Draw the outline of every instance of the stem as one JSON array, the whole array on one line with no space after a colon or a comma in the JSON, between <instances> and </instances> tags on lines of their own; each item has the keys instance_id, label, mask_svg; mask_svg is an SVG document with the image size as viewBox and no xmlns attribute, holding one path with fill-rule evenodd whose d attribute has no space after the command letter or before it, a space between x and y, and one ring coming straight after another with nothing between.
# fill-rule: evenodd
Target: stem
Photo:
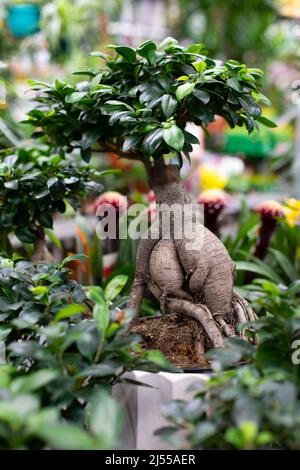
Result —
<instances>
[{"instance_id":1,"label":"stem","mask_svg":"<svg viewBox=\"0 0 300 470\"><path fill-rule=\"evenodd\" d=\"M257 244L255 249L254 256L262 260L265 258L269 244L271 238L275 230L277 224L277 220L274 218L264 218L263 216L261 226L259 230L259 236Z\"/></svg>"},{"instance_id":2,"label":"stem","mask_svg":"<svg viewBox=\"0 0 300 470\"><path fill-rule=\"evenodd\" d=\"M7 256L11 256L12 252L12 247L10 241L8 237L8 233L4 230L0 230L0 250L4 252L2 253L9 255Z\"/></svg>"},{"instance_id":3,"label":"stem","mask_svg":"<svg viewBox=\"0 0 300 470\"><path fill-rule=\"evenodd\" d=\"M208 208L204 207L204 223L205 227L206 227L219 238L220 232L220 226L218 218L220 211L216 211L212 213Z\"/></svg>"},{"instance_id":4,"label":"stem","mask_svg":"<svg viewBox=\"0 0 300 470\"><path fill-rule=\"evenodd\" d=\"M265 258L271 238L276 228L277 222L275 218L266 217L262 217L262 223L259 230L259 234L257 242L253 255L261 260ZM251 283L255 277L255 273L247 272L245 276L245 283Z\"/></svg>"},{"instance_id":5,"label":"stem","mask_svg":"<svg viewBox=\"0 0 300 470\"><path fill-rule=\"evenodd\" d=\"M37 234L38 238L34 243L34 249L31 261L35 263L43 262L47 263L51 263L55 262L55 260L51 253L50 253L48 249L44 231L43 229L39 227L38 232Z\"/></svg>"}]
</instances>

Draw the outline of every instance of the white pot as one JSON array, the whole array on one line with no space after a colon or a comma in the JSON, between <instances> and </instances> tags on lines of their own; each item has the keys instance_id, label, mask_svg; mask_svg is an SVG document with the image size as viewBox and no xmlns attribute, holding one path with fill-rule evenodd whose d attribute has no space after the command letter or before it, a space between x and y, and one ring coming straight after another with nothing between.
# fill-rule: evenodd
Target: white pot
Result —
<instances>
[{"instance_id":1,"label":"white pot","mask_svg":"<svg viewBox=\"0 0 300 470\"><path fill-rule=\"evenodd\" d=\"M158 437L154 436L154 431L169 424L161 414L161 408L162 404L174 399L190 400L195 393L187 390L191 384L201 381L207 381L210 376L210 372L204 373L152 373L141 371L135 371L124 376L127 378L141 382L151 386L152 388L145 386L138 386L127 383L118 384L114 386L113 394L123 409L125 420L122 439L126 447L130 449L141 450L167 450L173 448L166 444Z\"/></svg>"}]
</instances>

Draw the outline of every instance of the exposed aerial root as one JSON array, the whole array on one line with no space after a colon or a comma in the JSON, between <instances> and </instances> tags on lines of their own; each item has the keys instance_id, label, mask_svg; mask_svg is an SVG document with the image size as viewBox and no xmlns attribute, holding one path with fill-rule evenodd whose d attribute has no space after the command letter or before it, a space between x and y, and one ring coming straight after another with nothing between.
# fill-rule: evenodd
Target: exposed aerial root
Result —
<instances>
[{"instance_id":1,"label":"exposed aerial root","mask_svg":"<svg viewBox=\"0 0 300 470\"><path fill-rule=\"evenodd\" d=\"M245 318L246 319L242 321L256 321L258 318L254 311L248 303L243 297L236 293L234 293L234 298L233 300L234 304L234 308L235 310L238 305L243 310Z\"/></svg>"},{"instance_id":2,"label":"exposed aerial root","mask_svg":"<svg viewBox=\"0 0 300 470\"><path fill-rule=\"evenodd\" d=\"M217 313L213 315L220 327L223 332L227 337L236 336L235 328L231 325L227 324L222 315L221 315Z\"/></svg>"},{"instance_id":3,"label":"exposed aerial root","mask_svg":"<svg viewBox=\"0 0 300 470\"><path fill-rule=\"evenodd\" d=\"M195 323L195 332L194 345L194 349L196 357L203 357L205 353L205 338L203 334L202 328L196 320Z\"/></svg>"},{"instance_id":4,"label":"exposed aerial root","mask_svg":"<svg viewBox=\"0 0 300 470\"><path fill-rule=\"evenodd\" d=\"M137 254L136 265L136 272L132 286L131 291L131 295L128 307L135 311L135 316L137 319L140 315L141 306L145 289L150 279L149 264L150 266L150 257L153 250L155 246L159 240L159 227L152 226L152 239L150 238L141 239L139 245Z\"/></svg>"},{"instance_id":5,"label":"exposed aerial root","mask_svg":"<svg viewBox=\"0 0 300 470\"><path fill-rule=\"evenodd\" d=\"M209 339L214 347L222 347L224 344L224 340L221 332L217 324L212 317L211 313L205 305L196 305L186 300L178 299L168 299L167 302L168 310L173 312L186 315L198 321L203 327Z\"/></svg>"},{"instance_id":6,"label":"exposed aerial root","mask_svg":"<svg viewBox=\"0 0 300 470\"><path fill-rule=\"evenodd\" d=\"M238 323L240 324L248 322L252 322L256 321L258 317L257 316L251 307L248 303L243 297L236 293L234 293L233 305L234 313L236 317ZM247 341L251 341L250 337L245 336L245 330L242 330L240 333L241 338ZM255 337L253 341L254 345L258 343L258 339Z\"/></svg>"}]
</instances>

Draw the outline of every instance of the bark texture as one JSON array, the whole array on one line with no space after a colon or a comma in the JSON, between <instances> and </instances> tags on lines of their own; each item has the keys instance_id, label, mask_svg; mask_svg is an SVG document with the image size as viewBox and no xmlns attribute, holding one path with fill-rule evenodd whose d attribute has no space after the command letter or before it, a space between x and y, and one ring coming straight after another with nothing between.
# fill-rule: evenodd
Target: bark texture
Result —
<instances>
[{"instance_id":1,"label":"bark texture","mask_svg":"<svg viewBox=\"0 0 300 470\"><path fill-rule=\"evenodd\" d=\"M55 260L51 253L50 253L48 249L46 239L42 238L37 240L34 244L34 249L33 254L30 260L34 263L44 262L45 263L51 263L55 262Z\"/></svg>"},{"instance_id":2,"label":"bark texture","mask_svg":"<svg viewBox=\"0 0 300 470\"><path fill-rule=\"evenodd\" d=\"M160 301L161 313L177 313L191 317L201 324L214 347L222 347L225 337L238 335L243 336L243 332L238 332L237 327L240 322L252 321L256 320L256 315L244 299L234 293L235 265L221 241L211 232L196 220L195 214L187 209L188 198L180 179L178 166L161 164L148 168L149 183L155 194L157 204L169 207L176 204L179 212L165 210L158 216L148 231L148 237L141 240L138 248L135 277L129 306L135 310L138 319L145 287L149 287L150 292ZM175 229L182 218L184 219L182 236L179 236ZM170 223L167 232L163 221L164 217L169 217Z\"/></svg>"}]
</instances>

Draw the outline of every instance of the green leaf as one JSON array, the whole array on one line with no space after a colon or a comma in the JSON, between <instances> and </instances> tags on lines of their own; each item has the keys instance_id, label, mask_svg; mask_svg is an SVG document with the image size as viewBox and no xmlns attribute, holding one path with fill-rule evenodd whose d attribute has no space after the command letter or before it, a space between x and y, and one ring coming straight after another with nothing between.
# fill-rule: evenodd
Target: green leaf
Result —
<instances>
[{"instance_id":1,"label":"green leaf","mask_svg":"<svg viewBox=\"0 0 300 470\"><path fill-rule=\"evenodd\" d=\"M101 287L99 286L95 286L91 287L88 294L88 298L92 300L95 303L100 303L103 301L104 297L104 293Z\"/></svg>"},{"instance_id":2,"label":"green leaf","mask_svg":"<svg viewBox=\"0 0 300 470\"><path fill-rule=\"evenodd\" d=\"M71 304L58 311L55 316L53 322L57 322L63 319L65 319L77 314L85 312L87 309L87 307L81 304Z\"/></svg>"},{"instance_id":3,"label":"green leaf","mask_svg":"<svg viewBox=\"0 0 300 470\"><path fill-rule=\"evenodd\" d=\"M103 130L105 130L98 127L96 128L91 128L86 131L82 134L81 142L81 146L83 150L85 150L89 148L103 135Z\"/></svg>"},{"instance_id":4,"label":"green leaf","mask_svg":"<svg viewBox=\"0 0 300 470\"><path fill-rule=\"evenodd\" d=\"M45 387L49 383L56 379L59 375L59 372L55 370L50 370L44 369L46 370L40 370L36 372L19 377L16 378L13 382L11 388L13 394L16 394L32 392L39 389Z\"/></svg>"},{"instance_id":5,"label":"green leaf","mask_svg":"<svg viewBox=\"0 0 300 470\"><path fill-rule=\"evenodd\" d=\"M77 255L72 255L67 257L62 261L61 266L65 266L67 264L72 261L86 261L87 259L87 255L83 254L75 254Z\"/></svg>"},{"instance_id":6,"label":"green leaf","mask_svg":"<svg viewBox=\"0 0 300 470\"><path fill-rule=\"evenodd\" d=\"M116 174L120 174L121 172L121 170L117 169L110 168L108 169L97 172L97 176L100 177L106 176L107 175Z\"/></svg>"},{"instance_id":7,"label":"green leaf","mask_svg":"<svg viewBox=\"0 0 300 470\"><path fill-rule=\"evenodd\" d=\"M185 130L182 132L184 132L185 142L191 144L199 144L199 139L194 135Z\"/></svg>"},{"instance_id":8,"label":"green leaf","mask_svg":"<svg viewBox=\"0 0 300 470\"><path fill-rule=\"evenodd\" d=\"M104 52L96 51L92 51L90 54L90 56L97 57L101 58L105 60L110 60L111 58L112 57L108 54L102 53Z\"/></svg>"},{"instance_id":9,"label":"green leaf","mask_svg":"<svg viewBox=\"0 0 300 470\"><path fill-rule=\"evenodd\" d=\"M210 100L210 96L206 91L202 90L195 89L193 93L193 95L197 98L202 102L205 104L207 104Z\"/></svg>"},{"instance_id":10,"label":"green leaf","mask_svg":"<svg viewBox=\"0 0 300 470\"><path fill-rule=\"evenodd\" d=\"M52 200L56 201L62 199L64 196L66 192L66 188L64 184L63 180L59 179L58 177L54 176L47 181L47 185Z\"/></svg>"},{"instance_id":11,"label":"green leaf","mask_svg":"<svg viewBox=\"0 0 300 470\"><path fill-rule=\"evenodd\" d=\"M28 419L32 415L38 410L39 406L39 400L37 396L26 394L20 394L19 396L13 397L9 400L2 399L0 402L0 419L1 423L7 422L12 423L17 427Z\"/></svg>"},{"instance_id":12,"label":"green leaf","mask_svg":"<svg viewBox=\"0 0 300 470\"><path fill-rule=\"evenodd\" d=\"M183 100L186 96L190 95L193 91L195 86L195 83L191 83L190 82L180 85L176 90L176 97L178 101L179 101Z\"/></svg>"},{"instance_id":13,"label":"green leaf","mask_svg":"<svg viewBox=\"0 0 300 470\"><path fill-rule=\"evenodd\" d=\"M163 130L160 128L154 130L147 135L144 139L142 145L142 149L146 156L150 156L154 154L158 149L162 142L163 138Z\"/></svg>"},{"instance_id":14,"label":"green leaf","mask_svg":"<svg viewBox=\"0 0 300 470\"><path fill-rule=\"evenodd\" d=\"M125 138L123 144L122 150L126 152L127 151L135 147L141 140L141 134L139 133L133 133Z\"/></svg>"},{"instance_id":15,"label":"green leaf","mask_svg":"<svg viewBox=\"0 0 300 470\"><path fill-rule=\"evenodd\" d=\"M112 449L116 446L122 426L122 411L116 400L106 391L103 389L96 392L90 401L87 407L87 420L88 428L101 444L102 449Z\"/></svg>"},{"instance_id":16,"label":"green leaf","mask_svg":"<svg viewBox=\"0 0 300 470\"><path fill-rule=\"evenodd\" d=\"M110 321L110 312L107 306L105 299L104 299L102 290L96 286L92 287L87 296L96 303L93 309L93 317L96 322L98 327L104 335L109 325Z\"/></svg>"},{"instance_id":17,"label":"green leaf","mask_svg":"<svg viewBox=\"0 0 300 470\"><path fill-rule=\"evenodd\" d=\"M53 217L51 213L43 212L38 214L37 213L37 218L40 224L45 228L52 229L53 227Z\"/></svg>"},{"instance_id":18,"label":"green leaf","mask_svg":"<svg viewBox=\"0 0 300 470\"><path fill-rule=\"evenodd\" d=\"M238 92L241 92L242 90L241 86L239 82L236 78L231 78L226 80L226 85L231 88Z\"/></svg>"},{"instance_id":19,"label":"green leaf","mask_svg":"<svg viewBox=\"0 0 300 470\"><path fill-rule=\"evenodd\" d=\"M99 364L94 364L90 366L85 368L76 375L76 380L77 378L96 377L102 377L113 376L115 375L115 371L113 367L107 364L103 363Z\"/></svg>"},{"instance_id":20,"label":"green leaf","mask_svg":"<svg viewBox=\"0 0 300 470\"><path fill-rule=\"evenodd\" d=\"M178 42L175 38L169 37L165 38L158 46L159 49L165 49L170 46L179 44L178 43Z\"/></svg>"},{"instance_id":21,"label":"green leaf","mask_svg":"<svg viewBox=\"0 0 300 470\"><path fill-rule=\"evenodd\" d=\"M126 61L131 62L136 62L136 53L135 49L132 48L127 46L116 46L114 48L118 54L122 56Z\"/></svg>"},{"instance_id":22,"label":"green leaf","mask_svg":"<svg viewBox=\"0 0 300 470\"><path fill-rule=\"evenodd\" d=\"M157 80L159 84L164 90L169 91L170 88L173 83L173 78L163 73L157 76Z\"/></svg>"},{"instance_id":23,"label":"green leaf","mask_svg":"<svg viewBox=\"0 0 300 470\"><path fill-rule=\"evenodd\" d=\"M294 281L298 279L298 274L296 270L291 262L288 257L284 255L281 251L271 248L269 250L275 257L277 261L281 268L288 278L290 282Z\"/></svg>"},{"instance_id":24,"label":"green leaf","mask_svg":"<svg viewBox=\"0 0 300 470\"><path fill-rule=\"evenodd\" d=\"M17 190L19 186L19 184L18 180L10 180L12 181L7 181L4 183L4 187L8 189L15 190Z\"/></svg>"},{"instance_id":25,"label":"green leaf","mask_svg":"<svg viewBox=\"0 0 300 470\"><path fill-rule=\"evenodd\" d=\"M200 443L210 438L210 437L218 432L217 428L215 424L210 422L205 421L203 422L199 422L196 426L194 433L194 436L193 436L196 441Z\"/></svg>"},{"instance_id":26,"label":"green leaf","mask_svg":"<svg viewBox=\"0 0 300 470\"><path fill-rule=\"evenodd\" d=\"M7 338L12 330L12 327L10 327L7 325L2 325L4 326L0 326L0 342L4 342ZM0 344L0 350L2 349ZM1 365L1 360L0 363Z\"/></svg>"},{"instance_id":27,"label":"green leaf","mask_svg":"<svg viewBox=\"0 0 300 470\"><path fill-rule=\"evenodd\" d=\"M126 284L128 280L128 276L120 274L120 275L115 276L106 286L104 291L104 295L107 301L112 301L122 290Z\"/></svg>"},{"instance_id":28,"label":"green leaf","mask_svg":"<svg viewBox=\"0 0 300 470\"><path fill-rule=\"evenodd\" d=\"M114 100L109 100L105 102L105 109L109 109L111 113L122 110L134 111L134 108L126 103L122 101Z\"/></svg>"},{"instance_id":29,"label":"green leaf","mask_svg":"<svg viewBox=\"0 0 300 470\"><path fill-rule=\"evenodd\" d=\"M277 126L277 124L263 116L261 116L257 118L257 122L258 121L262 124L269 128L276 128Z\"/></svg>"},{"instance_id":30,"label":"green leaf","mask_svg":"<svg viewBox=\"0 0 300 470\"><path fill-rule=\"evenodd\" d=\"M210 106L206 106L199 100L193 97L193 99L189 102L188 107L190 113L197 118L202 121L206 126L211 122L214 120L214 115L212 110Z\"/></svg>"},{"instance_id":31,"label":"green leaf","mask_svg":"<svg viewBox=\"0 0 300 470\"><path fill-rule=\"evenodd\" d=\"M137 51L140 56L145 58L148 59L150 51L155 51L157 47L156 46L155 42L149 40L140 45L140 46Z\"/></svg>"},{"instance_id":32,"label":"green leaf","mask_svg":"<svg viewBox=\"0 0 300 470\"><path fill-rule=\"evenodd\" d=\"M261 114L261 108L251 96L244 95L244 96L239 97L239 101L242 106L247 113L255 117L256 118L260 116Z\"/></svg>"},{"instance_id":33,"label":"green leaf","mask_svg":"<svg viewBox=\"0 0 300 470\"><path fill-rule=\"evenodd\" d=\"M200 73L202 73L207 67L207 65L205 61L200 61L202 62L193 62L192 64L197 72Z\"/></svg>"},{"instance_id":34,"label":"green leaf","mask_svg":"<svg viewBox=\"0 0 300 470\"><path fill-rule=\"evenodd\" d=\"M184 140L184 135L181 129L175 124L168 128L164 128L163 131L163 138L166 143L172 148L173 148L179 152L182 151L184 144L185 138Z\"/></svg>"},{"instance_id":35,"label":"green leaf","mask_svg":"<svg viewBox=\"0 0 300 470\"><path fill-rule=\"evenodd\" d=\"M177 102L173 96L168 94L166 94L162 96L161 103L162 110L165 118L167 119L171 117L174 113L176 109L177 105Z\"/></svg>"},{"instance_id":36,"label":"green leaf","mask_svg":"<svg viewBox=\"0 0 300 470\"><path fill-rule=\"evenodd\" d=\"M187 47L187 52L195 54L199 54L204 51L202 50L205 49L205 45L202 43L198 43L196 44L192 44Z\"/></svg>"},{"instance_id":37,"label":"green leaf","mask_svg":"<svg viewBox=\"0 0 300 470\"><path fill-rule=\"evenodd\" d=\"M70 94L65 97L65 102L69 104L72 104L78 102L87 95L87 92L75 92Z\"/></svg>"},{"instance_id":38,"label":"green leaf","mask_svg":"<svg viewBox=\"0 0 300 470\"><path fill-rule=\"evenodd\" d=\"M37 238L35 234L30 229L19 227L17 227L15 231L15 234L18 239L23 243L33 243Z\"/></svg>"},{"instance_id":39,"label":"green leaf","mask_svg":"<svg viewBox=\"0 0 300 470\"><path fill-rule=\"evenodd\" d=\"M260 274L273 281L280 283L282 282L282 279L278 276L274 270L270 268L266 265L262 266L253 262L242 261L238 261L236 264L236 270L255 272L253 273Z\"/></svg>"},{"instance_id":40,"label":"green leaf","mask_svg":"<svg viewBox=\"0 0 300 470\"><path fill-rule=\"evenodd\" d=\"M140 97L139 98L140 102L145 103L156 99L163 95L163 91L159 86L147 83L146 83L139 86L139 90L141 91Z\"/></svg>"},{"instance_id":41,"label":"green leaf","mask_svg":"<svg viewBox=\"0 0 300 470\"><path fill-rule=\"evenodd\" d=\"M73 425L62 422L57 424L50 424L47 426L43 426L40 428L35 430L38 438L42 437L48 444L51 448L61 450L92 450L96 448L95 440L84 431L78 428Z\"/></svg>"},{"instance_id":42,"label":"green leaf","mask_svg":"<svg viewBox=\"0 0 300 470\"><path fill-rule=\"evenodd\" d=\"M57 236L55 235L54 231L48 228L46 228L45 231L45 233L48 237L58 248L62 250L63 248L61 243Z\"/></svg>"}]
</instances>

